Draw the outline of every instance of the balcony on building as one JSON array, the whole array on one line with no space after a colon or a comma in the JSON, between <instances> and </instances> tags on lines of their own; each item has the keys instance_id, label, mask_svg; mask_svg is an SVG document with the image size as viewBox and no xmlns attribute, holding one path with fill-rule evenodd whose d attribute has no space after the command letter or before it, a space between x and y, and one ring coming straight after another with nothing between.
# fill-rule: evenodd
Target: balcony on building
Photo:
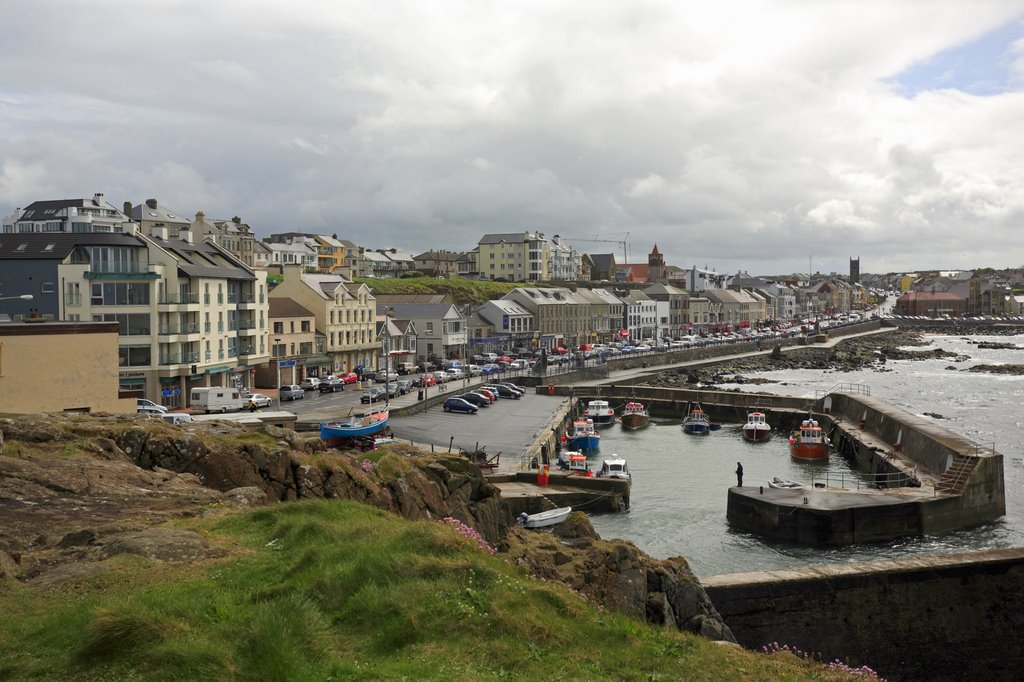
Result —
<instances>
[{"instance_id":1,"label":"balcony on building","mask_svg":"<svg viewBox=\"0 0 1024 682\"><path fill-rule=\"evenodd\" d=\"M199 294L188 292L161 292L158 297L158 306L195 306L195 309L198 310L199 302Z\"/></svg>"},{"instance_id":2,"label":"balcony on building","mask_svg":"<svg viewBox=\"0 0 1024 682\"><path fill-rule=\"evenodd\" d=\"M199 361L199 352L189 352L187 353L173 353L160 356L159 364L162 366L178 365L185 364L193 364Z\"/></svg>"},{"instance_id":3,"label":"balcony on building","mask_svg":"<svg viewBox=\"0 0 1024 682\"><path fill-rule=\"evenodd\" d=\"M84 272L84 279L159 279L160 276L149 263L132 261L94 261L89 264L89 269Z\"/></svg>"}]
</instances>

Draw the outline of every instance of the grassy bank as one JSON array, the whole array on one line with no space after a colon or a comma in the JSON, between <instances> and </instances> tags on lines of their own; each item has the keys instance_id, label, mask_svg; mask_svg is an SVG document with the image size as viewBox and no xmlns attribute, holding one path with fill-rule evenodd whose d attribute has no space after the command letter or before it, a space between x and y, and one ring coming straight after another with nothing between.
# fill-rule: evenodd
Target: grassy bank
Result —
<instances>
[{"instance_id":1,"label":"grassy bank","mask_svg":"<svg viewBox=\"0 0 1024 682\"><path fill-rule=\"evenodd\" d=\"M223 551L223 558L201 564L164 564L122 555L110 561L107 573L47 588L0 581L0 679L335 680L654 680L847 679L787 654L760 655L674 631L660 630L596 608L560 585L528 579L453 526L432 522L412 523L354 502L326 501L283 504L246 513L227 512L184 522Z\"/></svg>"},{"instance_id":2,"label":"grassy bank","mask_svg":"<svg viewBox=\"0 0 1024 682\"><path fill-rule=\"evenodd\" d=\"M358 278L354 281L367 284L375 294L449 294L454 304L480 304L490 300L500 298L513 289L518 287L535 286L535 284L473 280L465 278L439 279L435 277L416 277L412 278Z\"/></svg>"}]
</instances>

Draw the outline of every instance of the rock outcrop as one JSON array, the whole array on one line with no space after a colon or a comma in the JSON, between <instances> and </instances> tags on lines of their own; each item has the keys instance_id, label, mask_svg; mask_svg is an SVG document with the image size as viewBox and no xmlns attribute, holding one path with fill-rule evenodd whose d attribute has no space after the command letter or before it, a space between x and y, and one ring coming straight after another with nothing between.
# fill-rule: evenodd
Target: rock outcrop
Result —
<instances>
[{"instance_id":1,"label":"rock outcrop","mask_svg":"<svg viewBox=\"0 0 1024 682\"><path fill-rule=\"evenodd\" d=\"M103 572L104 560L122 553L136 554L157 561L196 561L220 555L201 535L169 526L166 521L227 505L243 508L304 498L351 499L391 511L413 520L452 517L475 529L484 539L541 578L557 580L599 604L663 626L683 629L716 639L735 641L683 559L654 560L626 541L601 541L584 514L574 514L552 534L519 530L499 492L467 458L429 454L392 445L373 462L362 454L325 450L322 441L271 426L256 434L223 422L204 423L185 430L148 417L97 415L37 415L0 420L0 430L7 456L0 455L0 507L6 523L0 529L0 575L47 585Z\"/></svg>"},{"instance_id":2,"label":"rock outcrop","mask_svg":"<svg viewBox=\"0 0 1024 682\"><path fill-rule=\"evenodd\" d=\"M549 534L517 528L510 532L503 548L514 562L525 567L534 575L543 579L562 582L591 601L660 626L688 631L716 640L735 642L735 638L682 557L658 560L648 556L631 543L622 540L606 541L599 539L584 513L576 512Z\"/></svg>"}]
</instances>

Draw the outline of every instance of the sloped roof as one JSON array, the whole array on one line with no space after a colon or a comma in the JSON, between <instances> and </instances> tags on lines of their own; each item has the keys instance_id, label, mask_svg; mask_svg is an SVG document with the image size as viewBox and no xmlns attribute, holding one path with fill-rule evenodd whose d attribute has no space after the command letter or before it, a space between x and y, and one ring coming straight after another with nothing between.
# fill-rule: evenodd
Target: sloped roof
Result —
<instances>
[{"instance_id":1,"label":"sloped roof","mask_svg":"<svg viewBox=\"0 0 1024 682\"><path fill-rule=\"evenodd\" d=\"M293 299L286 297L271 297L268 299L269 305L269 318L300 317L315 317L315 313L307 309Z\"/></svg>"},{"instance_id":2,"label":"sloped roof","mask_svg":"<svg viewBox=\"0 0 1024 682\"><path fill-rule=\"evenodd\" d=\"M127 246L144 247L143 241L130 234L84 232L86 233L24 233L0 234L0 259L63 260L78 246Z\"/></svg>"}]
</instances>

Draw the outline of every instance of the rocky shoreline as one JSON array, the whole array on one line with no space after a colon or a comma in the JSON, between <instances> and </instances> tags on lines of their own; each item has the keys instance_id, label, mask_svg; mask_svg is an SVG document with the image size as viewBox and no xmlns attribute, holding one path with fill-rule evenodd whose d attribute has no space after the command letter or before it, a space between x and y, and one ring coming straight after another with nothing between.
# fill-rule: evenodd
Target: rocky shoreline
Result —
<instances>
[{"instance_id":1,"label":"rocky shoreline","mask_svg":"<svg viewBox=\"0 0 1024 682\"><path fill-rule=\"evenodd\" d=\"M919 331L900 330L884 334L846 338L829 350L813 346L790 348L784 352L777 346L773 352L720 363L708 368L668 370L647 381L647 385L669 388L687 388L725 384L740 384L753 385L777 383L773 380L746 376L758 372L807 369L841 372L868 370L887 372L886 363L890 360L919 360L943 358L955 363L963 363L970 360L969 356L951 352L939 347L931 347L931 342ZM1024 375L1024 365L977 365L965 371ZM980 348L999 348L1018 349L1017 345L978 342ZM954 370L960 369L951 364L947 369Z\"/></svg>"},{"instance_id":2,"label":"rocky shoreline","mask_svg":"<svg viewBox=\"0 0 1024 682\"><path fill-rule=\"evenodd\" d=\"M682 557L656 561L626 541L599 539L585 514L575 512L557 535L518 528L499 491L464 457L427 454L406 446L386 446L375 462L361 454L326 449L321 439L268 425L256 434L228 421L196 424L184 430L147 416L61 414L0 419L0 512L6 521L0 531L0 577L37 585L53 585L110 572L109 558L130 553L157 562L200 562L224 557L229 550L201 534L173 526L174 520L308 498L352 499L414 520L440 520L450 516L470 526L509 560L538 578L561 582L594 603L654 623L730 642L736 641Z\"/></svg>"}]
</instances>

